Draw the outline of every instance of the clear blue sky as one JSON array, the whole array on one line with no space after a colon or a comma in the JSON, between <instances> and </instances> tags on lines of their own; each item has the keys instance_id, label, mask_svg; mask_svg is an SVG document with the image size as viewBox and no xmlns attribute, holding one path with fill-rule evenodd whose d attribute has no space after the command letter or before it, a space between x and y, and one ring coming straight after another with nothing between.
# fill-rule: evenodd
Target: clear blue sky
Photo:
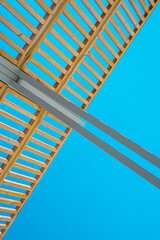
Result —
<instances>
[{"instance_id":1,"label":"clear blue sky","mask_svg":"<svg viewBox=\"0 0 160 240\"><path fill-rule=\"evenodd\" d=\"M159 218L160 214L160 191L101 150L75 132L72 133L43 178L6 235L5 240L24 240L44 239L65 240L134 240L160 240L160 222ZM90 113L142 146L154 154L160 157L160 129L159 124L160 114L159 110L160 104L160 74L159 76L160 63L159 59L160 51L159 47L160 41L160 5L159 5L140 32L97 96L88 109L89 114ZM145 167L149 169L159 176L157 170L144 163Z\"/></svg>"}]
</instances>

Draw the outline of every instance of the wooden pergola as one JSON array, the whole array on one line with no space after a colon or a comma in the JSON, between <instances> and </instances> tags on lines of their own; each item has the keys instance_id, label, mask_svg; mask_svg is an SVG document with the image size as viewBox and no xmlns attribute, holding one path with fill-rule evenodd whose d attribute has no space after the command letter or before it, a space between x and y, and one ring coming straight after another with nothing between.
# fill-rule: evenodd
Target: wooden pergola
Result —
<instances>
[{"instance_id":1,"label":"wooden pergola","mask_svg":"<svg viewBox=\"0 0 160 240\"><path fill-rule=\"evenodd\" d=\"M52 4L49 5L42 0L36 0L29 4L28 1L22 0L11 1L0 0L1 8L4 10L0 18L2 23L8 31L4 34L0 34L3 45L0 48L0 54L35 79L54 91L86 110L109 76L158 4L160 0L89 0L52 0ZM0 192L2 196L0 200L1 205L0 210L1 214L0 219L5 224L0 224L0 237L3 238L48 168L67 139L70 134L72 129L36 104L8 87L2 82L0 82L0 128L3 129L3 134L0 134L0 138L5 144L0 147L1 156L0 157L0 183L1 185ZM10 37L16 34L15 38Z\"/></svg>"}]
</instances>

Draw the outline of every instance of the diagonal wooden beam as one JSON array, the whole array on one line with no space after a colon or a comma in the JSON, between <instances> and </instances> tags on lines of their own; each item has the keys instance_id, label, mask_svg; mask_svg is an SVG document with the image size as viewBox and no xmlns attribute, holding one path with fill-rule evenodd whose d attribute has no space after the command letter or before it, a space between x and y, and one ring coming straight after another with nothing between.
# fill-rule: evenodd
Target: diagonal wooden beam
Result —
<instances>
[{"instance_id":1,"label":"diagonal wooden beam","mask_svg":"<svg viewBox=\"0 0 160 240\"><path fill-rule=\"evenodd\" d=\"M94 91L94 95L91 99L89 96L88 100L88 104L86 106L85 104L81 107L85 110L87 109L90 104L94 99L98 93L109 77L112 72L115 68L121 59L132 43L144 25L151 15L154 10L160 2L160 0L155 0L154 5L150 5L148 12L144 15L145 17L143 23L141 20L139 24L140 26L134 30L135 33L133 37L131 37L130 35L128 44L125 43L124 45L124 49L125 50L121 51L120 56L116 61L113 66L110 70L107 75L105 74L103 75L104 81L102 82L99 81L97 84L99 86L97 90L92 90Z\"/></svg>"},{"instance_id":2,"label":"diagonal wooden beam","mask_svg":"<svg viewBox=\"0 0 160 240\"><path fill-rule=\"evenodd\" d=\"M140 24L140 28L139 29L135 31L135 34L133 38L129 39L129 41L127 45L125 46L124 50L121 54L119 58L115 64L114 64L112 69L110 70L108 75L104 77L104 79L103 83L101 82L100 82L97 84L98 86L97 90L95 91L92 97L89 101L87 105L84 106L84 109L88 109L87 108L98 92L101 88L104 83L108 78L111 73L116 66L119 61L133 41L151 14L157 5L158 5L159 1L160 0L156 1L153 7L150 7L150 12L149 10L148 15L145 16L145 20ZM1 234L2 238L6 233L13 222L17 216L18 214L21 210L31 194L37 185L44 174L47 170L49 166L54 159L60 149L63 145L64 141L65 142L72 130L68 128L66 131L66 135L63 140L61 144L59 149L57 149L57 151L52 157L52 159L43 172L44 173L40 176L35 184L32 189L27 196L27 198L21 203L20 207L17 207L17 209L12 216L12 220L9 222L7 222L7 228L2 230L2 236ZM39 123L36 125L38 126L42 120L42 118ZM32 134L31 132L30 139L31 139Z\"/></svg>"},{"instance_id":3,"label":"diagonal wooden beam","mask_svg":"<svg viewBox=\"0 0 160 240\"><path fill-rule=\"evenodd\" d=\"M71 0L61 0L56 6L53 12L48 18L42 29L42 31L38 34L37 35L34 40L25 53L20 59L17 65L23 70L34 54L39 47L41 43L42 43L46 36L49 32L67 5L70 1Z\"/></svg>"},{"instance_id":4,"label":"diagonal wooden beam","mask_svg":"<svg viewBox=\"0 0 160 240\"><path fill-rule=\"evenodd\" d=\"M91 31L90 34L90 38L86 42L80 53L71 66L67 72L62 79L62 80L55 90L57 92L61 92L68 82L71 76L73 76L74 73L77 69L96 41L99 37L109 21L117 10L121 4L123 0L116 0L113 5L109 5L109 8L106 14L103 13L101 17L102 17L102 21L97 23L96 25L98 25L95 31Z\"/></svg>"}]
</instances>

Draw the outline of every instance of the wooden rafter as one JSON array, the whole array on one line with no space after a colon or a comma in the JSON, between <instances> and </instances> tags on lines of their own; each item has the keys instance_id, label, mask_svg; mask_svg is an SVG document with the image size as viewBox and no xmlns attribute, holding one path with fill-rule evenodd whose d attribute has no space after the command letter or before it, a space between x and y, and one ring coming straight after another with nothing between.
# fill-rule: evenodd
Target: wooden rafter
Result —
<instances>
[{"instance_id":1,"label":"wooden rafter","mask_svg":"<svg viewBox=\"0 0 160 240\"><path fill-rule=\"evenodd\" d=\"M85 33L84 34L86 38L83 43L73 35L70 30L66 28L68 33L81 45L80 49L75 53L67 44L63 42L75 55L73 59L69 59L68 61L71 66L67 65L67 67L63 68L51 58L47 55L45 55L50 62L54 63L57 67L63 71L63 75L59 76L58 84L52 89L63 95L61 90L65 89L69 91L78 98L82 100L82 108L86 110L89 105L105 82L139 32L142 27L149 17L159 2L160 1L150 1L150 7L146 7L143 0L141 4L146 14L141 13L134 1L130 1L140 20L139 22L136 21L132 13L129 9L124 1L107 1L112 4L105 8L101 16L98 16L96 11L88 5L88 1L85 2L86 7L91 11L98 21L94 26L89 20L85 19L92 29L89 34ZM2 162L0 179L2 185L15 187L16 191L8 191L0 188L0 192L3 194L7 194L8 198L1 198L0 203L9 204L16 206L16 208L8 208L0 207L1 212L11 213L10 217L1 219L7 223L1 225L1 239L5 235L11 225L46 171L54 159L68 137L72 130L66 126L64 126L66 130L62 131L46 121L46 117L52 118L58 122L58 120L53 117L43 109L40 109L37 105L37 110L33 116L29 115L31 119L29 123L26 123L27 128L22 133L16 130L7 125L0 123L0 127L18 135L19 139L16 142L6 137L0 136L3 140L14 145L13 149L4 149L2 150L9 154L7 158L1 158L0 161ZM7 54L1 49L1 53L16 65L21 65L22 69L38 80L37 76L27 69L27 62L32 61L35 51L45 54L39 45L46 39L47 32L48 34L51 30L54 35L55 33L52 29L55 22L64 27L64 24L59 17L62 12L68 12L64 9L70 1L65 1L64 5L60 9L60 5L57 5L57 12L54 18L53 18L53 13L45 6L46 13L52 15L50 18L51 22L48 20L48 26L35 46L34 44L28 48L24 55L19 56L17 60ZM15 94L14 91L8 88L0 83L0 103L13 107L13 109L20 110L20 107L8 102L7 97L6 99L8 93ZM82 72L79 68L81 64L88 68L92 73L96 75L99 80L97 84L95 83ZM104 72L102 76L95 72L92 68L86 61L85 56L89 56ZM67 85L70 80L74 82L79 87L89 96L85 99ZM109 66L106 69L100 61L89 51L94 47L108 62ZM93 86L93 90L90 91L78 81L73 75L76 72L81 75L89 83ZM125 22L123 17L119 11L119 6L123 6L122 7L136 28L131 30ZM34 133L42 135L46 138L51 138L49 139L56 143L54 148L34 138ZM41 154L46 158L45 162L39 161L23 155L23 151L28 151L38 155ZM110 45L105 40L102 35L102 30L107 34L119 49L119 52L114 52ZM111 52L114 57L113 61L105 54L97 44L97 39L104 43L107 49ZM57 139L47 133L40 130L39 126L44 126L56 132L61 135L61 139ZM110 22L124 41L123 46L118 40L107 26ZM130 34L127 38L119 26L116 22L113 17L114 13L119 18L122 24ZM50 153L47 154L33 148L28 144L35 143L49 149ZM18 162L17 159L32 163L40 167L40 169L28 167ZM8 180L7 176L30 182L28 185ZM26 174L17 174L14 169L20 169L36 175L32 177ZM18 192L18 188L26 190L25 194L21 194ZM71 1L71 5L77 10L78 8L74 1ZM103 9L103 5L101 1L96 1L101 9ZM10 196L16 196L20 197L20 200L13 200ZM15 95L25 102L27 100L18 94ZM7 113L1 113L4 116L11 118ZM81 16L85 18L84 12L80 12ZM58 4L58 0L53 2ZM58 54L63 54L59 50ZM24 110L22 114L27 114ZM16 120L13 116L11 120ZM82 28L78 27L83 32ZM43 29L41 32L39 36L42 34ZM42 68L39 63L39 68Z\"/></svg>"}]
</instances>

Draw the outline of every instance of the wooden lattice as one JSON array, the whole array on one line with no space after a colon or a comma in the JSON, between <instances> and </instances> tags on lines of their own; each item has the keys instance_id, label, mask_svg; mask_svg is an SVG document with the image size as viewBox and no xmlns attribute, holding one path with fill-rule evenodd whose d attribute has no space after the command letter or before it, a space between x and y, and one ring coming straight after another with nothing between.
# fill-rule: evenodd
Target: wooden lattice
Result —
<instances>
[{"instance_id":1,"label":"wooden lattice","mask_svg":"<svg viewBox=\"0 0 160 240\"><path fill-rule=\"evenodd\" d=\"M130 45L159 2L152 0L110 0L106 1L98 0L91 1L87 0L56 0L50 1L50 5L41 0L35 0L30 4L24 0L11 1L2 0L0 1L2 12L1 21L6 30L5 33L1 33L1 45L0 54L44 85L60 94L74 103L86 110ZM42 177L54 159L68 137L72 130L49 113L24 97L9 88L0 81L0 138L1 142L0 147L0 185L0 201L1 205L0 210L1 214L0 219L4 224L0 224L0 234L2 239Z\"/></svg>"}]
</instances>

